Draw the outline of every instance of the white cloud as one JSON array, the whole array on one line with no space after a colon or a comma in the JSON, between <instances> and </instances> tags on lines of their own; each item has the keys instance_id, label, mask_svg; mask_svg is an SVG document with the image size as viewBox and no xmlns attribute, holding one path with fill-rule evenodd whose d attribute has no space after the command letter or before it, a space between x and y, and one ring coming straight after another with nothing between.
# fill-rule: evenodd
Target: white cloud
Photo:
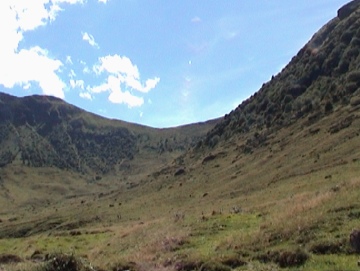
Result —
<instances>
[{"instance_id":1,"label":"white cloud","mask_svg":"<svg viewBox=\"0 0 360 271\"><path fill-rule=\"evenodd\" d=\"M11 88L17 85L28 85L32 80L38 83L44 94L48 95L52 95L60 98L64 98L64 90L65 85L61 79L57 76L56 71L59 70L62 65L60 61L49 58L46 51L38 47L34 47L28 50L22 50L17 53L10 54L1 56L2 61L0 63L0 84L4 85L7 88Z\"/></svg>"},{"instance_id":2,"label":"white cloud","mask_svg":"<svg viewBox=\"0 0 360 271\"><path fill-rule=\"evenodd\" d=\"M75 78L76 76L76 74L74 70L72 69L71 69L68 75L70 78Z\"/></svg>"},{"instance_id":3,"label":"white cloud","mask_svg":"<svg viewBox=\"0 0 360 271\"><path fill-rule=\"evenodd\" d=\"M126 85L134 89L144 93L148 93L151 89L155 88L158 83L160 82L160 78L156 77L155 78L146 80L144 87L139 81L132 77L127 77L125 80Z\"/></svg>"},{"instance_id":4,"label":"white cloud","mask_svg":"<svg viewBox=\"0 0 360 271\"><path fill-rule=\"evenodd\" d=\"M85 74L89 74L91 73L91 69L88 67L86 62L81 60L80 59L80 63L83 67L82 73L83 72Z\"/></svg>"},{"instance_id":5,"label":"white cloud","mask_svg":"<svg viewBox=\"0 0 360 271\"><path fill-rule=\"evenodd\" d=\"M87 92L80 92L79 95L81 98L89 100L92 100L93 98L91 94Z\"/></svg>"},{"instance_id":6,"label":"white cloud","mask_svg":"<svg viewBox=\"0 0 360 271\"><path fill-rule=\"evenodd\" d=\"M16 85L23 86L23 88L28 88L32 85L31 82L35 82L42 90L43 94L53 95L64 99L64 91L65 85L57 74L63 65L61 61L54 59L49 56L47 51L37 46L29 49L23 49L19 50L19 44L23 39L23 33L34 30L40 26L43 26L54 20L61 9L60 4L65 3L74 4L83 3L83 0L20 0L0 0L0 37L2 37L0 56L0 85L3 85L7 88L11 88Z\"/></svg>"},{"instance_id":7,"label":"white cloud","mask_svg":"<svg viewBox=\"0 0 360 271\"><path fill-rule=\"evenodd\" d=\"M98 75L105 73L107 76L107 82L101 85L90 88L91 93L109 92L109 100L113 103L126 104L130 107L135 107L143 105L144 101L143 97L140 97L131 93L130 91L135 91L143 93L147 93L151 90L155 88L160 81L160 78L156 77L151 79L147 79L144 84L141 83L140 78L140 74L137 66L132 63L130 59L124 56L122 57L118 55L111 55L99 58L99 63L93 66L93 71ZM125 91L121 90L124 86Z\"/></svg>"},{"instance_id":8,"label":"white cloud","mask_svg":"<svg viewBox=\"0 0 360 271\"><path fill-rule=\"evenodd\" d=\"M23 85L23 89L26 90L30 89L31 85L31 83L25 83L27 84Z\"/></svg>"},{"instance_id":9,"label":"white cloud","mask_svg":"<svg viewBox=\"0 0 360 271\"><path fill-rule=\"evenodd\" d=\"M145 100L141 97L136 96L132 94L128 91L122 91L121 88L121 78L111 75L107 77L107 82L98 86L92 87L87 88L88 91L92 93L96 94L104 92L109 92L109 95L108 100L113 103L120 104L126 104L129 108L136 107L143 105L144 101Z\"/></svg>"},{"instance_id":10,"label":"white cloud","mask_svg":"<svg viewBox=\"0 0 360 271\"><path fill-rule=\"evenodd\" d=\"M99 48L98 44L95 41L94 37L86 32L84 33L82 33L82 38L83 40L88 42L92 47Z\"/></svg>"},{"instance_id":11,"label":"white cloud","mask_svg":"<svg viewBox=\"0 0 360 271\"><path fill-rule=\"evenodd\" d=\"M123 74L127 77L132 77L138 80L140 76L139 73L137 66L132 64L131 60L125 56L123 57L120 56L116 54L112 56L109 55L104 57L99 58L99 60L100 64L94 66L94 71L98 74L99 74L105 71L112 74Z\"/></svg>"},{"instance_id":12,"label":"white cloud","mask_svg":"<svg viewBox=\"0 0 360 271\"><path fill-rule=\"evenodd\" d=\"M99 0L97 1L105 4L110 0Z\"/></svg>"},{"instance_id":13,"label":"white cloud","mask_svg":"<svg viewBox=\"0 0 360 271\"><path fill-rule=\"evenodd\" d=\"M66 63L72 65L73 65L72 59L71 56L66 56Z\"/></svg>"},{"instance_id":14,"label":"white cloud","mask_svg":"<svg viewBox=\"0 0 360 271\"><path fill-rule=\"evenodd\" d=\"M72 79L71 78L70 83L71 88L76 89L74 88L78 88L84 90L84 84L85 84L83 80L76 80Z\"/></svg>"},{"instance_id":15,"label":"white cloud","mask_svg":"<svg viewBox=\"0 0 360 271\"><path fill-rule=\"evenodd\" d=\"M193 23L199 23L203 21L197 16L196 16L192 18L191 21Z\"/></svg>"},{"instance_id":16,"label":"white cloud","mask_svg":"<svg viewBox=\"0 0 360 271\"><path fill-rule=\"evenodd\" d=\"M113 91L109 96L109 101L111 101L113 103L123 104L123 103L128 105L128 107L136 107L141 106L144 102L143 98L132 95L129 91L121 92L123 91Z\"/></svg>"}]
</instances>

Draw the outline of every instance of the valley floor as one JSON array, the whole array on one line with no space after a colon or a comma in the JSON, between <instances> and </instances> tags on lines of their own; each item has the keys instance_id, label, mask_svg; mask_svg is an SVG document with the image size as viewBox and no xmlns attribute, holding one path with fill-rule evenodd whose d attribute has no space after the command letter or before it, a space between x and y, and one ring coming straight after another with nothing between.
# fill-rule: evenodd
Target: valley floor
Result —
<instances>
[{"instance_id":1,"label":"valley floor","mask_svg":"<svg viewBox=\"0 0 360 271\"><path fill-rule=\"evenodd\" d=\"M55 270L58 258L62 265L73 261L80 270L179 270L358 270L358 256L349 243L349 235L353 229L360 227L360 180L359 119L355 117L352 125L331 134L327 128L333 125L334 119L330 117L310 125L300 121L290 129L284 129L272 134L249 154L242 151L247 138L238 137L229 142L220 142L214 149L190 152L160 170L133 180L129 178L135 185L120 185L107 192L83 194L44 205L36 205L32 210L25 205L0 210L0 258L2 270ZM18 256L7 261L9 254ZM5 188L10 186L4 181Z\"/></svg>"}]
</instances>

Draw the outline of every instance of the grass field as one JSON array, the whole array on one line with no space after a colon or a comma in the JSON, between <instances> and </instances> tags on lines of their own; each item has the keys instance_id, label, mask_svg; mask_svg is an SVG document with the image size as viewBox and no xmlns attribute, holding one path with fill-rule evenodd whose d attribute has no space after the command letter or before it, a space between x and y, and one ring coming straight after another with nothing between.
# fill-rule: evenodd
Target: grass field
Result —
<instances>
[{"instance_id":1,"label":"grass field","mask_svg":"<svg viewBox=\"0 0 360 271\"><path fill-rule=\"evenodd\" d=\"M23 174L30 181L32 176L40 180L30 194L15 185L4 182L4 186L13 202L7 202L6 197L2 197L4 204L0 216L0 255L10 254L19 256L25 262L1 265L4 270L31 270L45 263L35 263L31 258L35 251L40 254L66 253L73 255L102 270L127 270L130 262L132 270L348 270L358 270L358 257L349 245L349 235L352 230L359 227L360 209L360 151L359 146L360 122L357 114L351 126L336 133L329 133L328 127L342 117L349 108L344 107L309 127L304 120L277 132L267 139L266 143L249 153L241 152L241 146L250 135L234 137L229 141L221 141L215 148L194 150L151 173L128 176L126 182L120 180L115 176L106 176L98 184L88 184L76 175L48 170L47 175L25 170ZM50 193L54 191L54 180L58 180L57 193L52 197ZM61 176L67 176L68 184L62 183ZM78 196L67 197L69 191ZM180 174L175 174L180 168L184 171ZM30 206L31 199L37 203Z\"/></svg>"}]
</instances>

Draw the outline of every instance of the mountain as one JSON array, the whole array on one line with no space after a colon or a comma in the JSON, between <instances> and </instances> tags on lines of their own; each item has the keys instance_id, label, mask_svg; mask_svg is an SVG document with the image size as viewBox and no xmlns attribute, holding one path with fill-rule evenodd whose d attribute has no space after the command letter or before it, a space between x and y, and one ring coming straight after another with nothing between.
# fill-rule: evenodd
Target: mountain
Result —
<instances>
[{"instance_id":1,"label":"mountain","mask_svg":"<svg viewBox=\"0 0 360 271\"><path fill-rule=\"evenodd\" d=\"M0 96L1 144L0 197L0 263L23 261L17 267L27 270L59 270L59 266L68 270L162 270L167 271L218 270L357 270L360 239L358 231L360 214L359 194L360 180L360 1L353 1L339 9L337 16L317 32L282 71L262 86L260 90L223 118L204 123L169 129L156 129L98 117L51 97L36 96L17 98L4 94Z\"/></svg>"},{"instance_id":2,"label":"mountain","mask_svg":"<svg viewBox=\"0 0 360 271\"><path fill-rule=\"evenodd\" d=\"M35 167L56 167L60 169L72 170L82 173L104 175L111 171L116 172L126 171L131 163L139 166L139 160L149 155L163 161L170 161L178 153L192 147L218 120L170 129L158 129L102 118L73 106L57 98L37 95L21 98L17 98L0 92L0 168L12 163L19 163L26 166Z\"/></svg>"},{"instance_id":3,"label":"mountain","mask_svg":"<svg viewBox=\"0 0 360 271\"><path fill-rule=\"evenodd\" d=\"M280 73L264 84L258 92L238 106L235 110L225 116L225 120L217 124L215 128L206 136L205 143L211 146L213 137L230 138L237 133L254 133L263 140L271 132L290 125L302 119L307 119L308 126L316 122L343 107L349 105L356 107L360 104L360 56L360 23L357 12L360 2L354 0L339 10L339 15L319 30ZM339 129L352 123L354 115L350 113L338 127ZM260 141L254 137L251 141ZM249 142L248 148L254 143Z\"/></svg>"}]
</instances>

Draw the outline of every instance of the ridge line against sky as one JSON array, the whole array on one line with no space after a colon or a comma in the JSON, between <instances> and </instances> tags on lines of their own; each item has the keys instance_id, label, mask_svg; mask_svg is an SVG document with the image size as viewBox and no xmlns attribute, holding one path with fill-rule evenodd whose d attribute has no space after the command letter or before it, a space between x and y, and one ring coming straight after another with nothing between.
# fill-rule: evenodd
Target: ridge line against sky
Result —
<instances>
[{"instance_id":1,"label":"ridge line against sky","mask_svg":"<svg viewBox=\"0 0 360 271\"><path fill-rule=\"evenodd\" d=\"M100 0L0 0L0 33L2 41L0 48L0 91L19 96L42 94L55 96L86 110L103 116L155 127L169 127L217 118L229 112L260 88L262 84L283 68L320 27L336 16L336 10L349 1L333 0L320 0L306 3L281 0L256 2L231 0L224 2L180 1Z\"/></svg>"}]
</instances>

